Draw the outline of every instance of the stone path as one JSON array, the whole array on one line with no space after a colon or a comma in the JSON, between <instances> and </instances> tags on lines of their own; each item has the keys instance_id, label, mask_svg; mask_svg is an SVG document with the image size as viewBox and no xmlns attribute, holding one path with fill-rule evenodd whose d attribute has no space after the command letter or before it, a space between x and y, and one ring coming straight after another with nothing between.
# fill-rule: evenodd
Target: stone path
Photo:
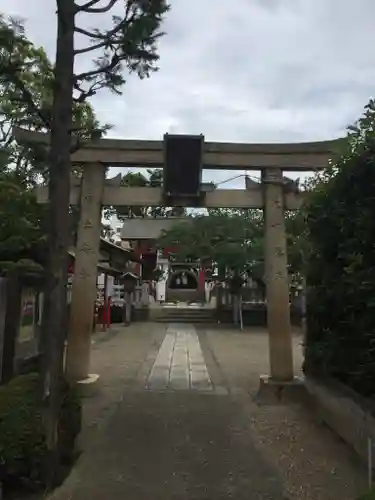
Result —
<instances>
[{"instance_id":1,"label":"stone path","mask_svg":"<svg viewBox=\"0 0 375 500\"><path fill-rule=\"evenodd\" d=\"M354 500L366 489L366 472L344 445L336 440L330 431L317 425L309 413L299 407L260 407L251 398L259 384L259 374L268 372L268 348L266 332L262 331L240 333L233 330L196 328L191 325L168 325L145 323L122 329L93 346L92 368L102 375L102 389L99 395L85 401L83 454L65 483L50 496L50 500L181 500ZM301 361L300 339L294 337L296 374Z\"/></svg>"},{"instance_id":2,"label":"stone path","mask_svg":"<svg viewBox=\"0 0 375 500\"><path fill-rule=\"evenodd\" d=\"M205 391L212 391L213 389L204 358L197 333L193 325L180 324L172 325L168 327L166 335L161 346L147 382L147 389L166 390L166 389L179 390L184 390L193 389Z\"/></svg>"},{"instance_id":3,"label":"stone path","mask_svg":"<svg viewBox=\"0 0 375 500\"><path fill-rule=\"evenodd\" d=\"M231 404L226 397L207 395L201 392L143 392L127 394L114 416L109 420L107 429L98 436L95 444L81 461L54 499L65 500L101 500L105 498L113 500L214 500L284 500L282 481L276 467L267 460L259 450L250 433L245 431L241 408L235 403Z\"/></svg>"}]
</instances>

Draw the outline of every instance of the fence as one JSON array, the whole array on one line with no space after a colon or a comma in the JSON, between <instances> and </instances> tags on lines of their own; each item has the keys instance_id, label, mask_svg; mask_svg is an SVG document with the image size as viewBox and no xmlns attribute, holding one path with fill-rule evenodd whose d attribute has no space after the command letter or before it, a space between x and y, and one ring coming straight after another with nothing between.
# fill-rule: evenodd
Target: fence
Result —
<instances>
[{"instance_id":1,"label":"fence","mask_svg":"<svg viewBox=\"0 0 375 500\"><path fill-rule=\"evenodd\" d=\"M256 305L265 303L263 291L259 288L251 287L243 287L241 290L243 308L245 309L251 305ZM233 304L233 295L228 288L217 288L217 294L218 302L222 301L221 302L223 308L232 308Z\"/></svg>"},{"instance_id":2,"label":"fence","mask_svg":"<svg viewBox=\"0 0 375 500\"><path fill-rule=\"evenodd\" d=\"M241 290L242 302L244 309L256 305L265 304L265 291L258 287L243 287ZM220 297L222 306L225 308L231 308L233 304L233 296L228 288L218 288L217 291L218 297ZM297 308L302 308L302 304L301 297L302 299L301 290L295 288L291 288L290 299L290 303L292 307Z\"/></svg>"},{"instance_id":3,"label":"fence","mask_svg":"<svg viewBox=\"0 0 375 500\"><path fill-rule=\"evenodd\" d=\"M1 375L3 368L3 353L4 349L5 327L6 305L6 285L7 281L4 277L0 277L0 383L1 381Z\"/></svg>"},{"instance_id":4,"label":"fence","mask_svg":"<svg viewBox=\"0 0 375 500\"><path fill-rule=\"evenodd\" d=\"M266 326L267 322L267 310L266 305L265 290L260 287L243 287L241 291L242 299L242 304L241 308L243 321L245 325L260 326ZM218 312L218 319L222 322L233 322L235 314L233 310L234 301L235 299L228 288L218 288L216 292ZM303 315L302 307L301 292L295 288L291 286L290 299L290 313L292 325L301 326Z\"/></svg>"},{"instance_id":5,"label":"fence","mask_svg":"<svg viewBox=\"0 0 375 500\"><path fill-rule=\"evenodd\" d=\"M15 273L6 278L0 277L0 383L5 383L15 375L35 368L39 352L39 330L41 318L41 295L39 289L38 280L22 278Z\"/></svg>"}]
</instances>

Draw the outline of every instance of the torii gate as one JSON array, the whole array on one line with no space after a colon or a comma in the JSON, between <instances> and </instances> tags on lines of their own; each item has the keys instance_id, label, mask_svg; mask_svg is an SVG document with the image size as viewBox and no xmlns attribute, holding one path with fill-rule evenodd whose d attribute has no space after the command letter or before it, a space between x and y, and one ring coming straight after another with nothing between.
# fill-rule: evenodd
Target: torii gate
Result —
<instances>
[{"instance_id":1,"label":"torii gate","mask_svg":"<svg viewBox=\"0 0 375 500\"><path fill-rule=\"evenodd\" d=\"M303 195L292 182L283 177L283 171L314 171L325 168L343 139L330 141L288 144L268 144L204 143L203 169L246 170L261 170L261 184L248 180L245 190L216 189L203 184L204 199L203 208L256 208L265 210L265 273L267 289L267 317L269 337L270 372L271 380L281 383L293 381L294 377L289 300L284 210L294 210L300 207ZM163 167L163 141L100 139L84 143L81 149L72 154L72 163L81 165L84 169L82 180L72 179L71 192L71 205L80 204L81 210L77 240L75 277L72 290L71 313L66 366L67 375L70 380L82 380L88 377L89 372L91 325L96 292L95 283L99 253L101 211L103 206L163 206L162 188L125 187L120 185L121 176L105 180L105 166L120 166L154 168ZM24 142L50 143L48 135L16 128L13 133L17 140ZM38 202L45 204L48 200L48 187L40 187L37 191Z\"/></svg>"}]
</instances>

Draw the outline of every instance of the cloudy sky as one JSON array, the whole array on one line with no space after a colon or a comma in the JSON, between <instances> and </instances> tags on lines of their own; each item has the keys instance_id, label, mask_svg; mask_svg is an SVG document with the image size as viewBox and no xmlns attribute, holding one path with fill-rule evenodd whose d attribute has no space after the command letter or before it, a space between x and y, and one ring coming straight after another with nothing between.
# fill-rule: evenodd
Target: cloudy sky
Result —
<instances>
[{"instance_id":1,"label":"cloudy sky","mask_svg":"<svg viewBox=\"0 0 375 500\"><path fill-rule=\"evenodd\" d=\"M100 120L115 125L110 135L118 138L161 139L165 132L204 134L207 141L260 142L287 142L332 139L345 133L345 128L361 114L364 105L375 92L375 0L171 0L172 8L163 26L167 34L160 43L160 71L144 82L130 76L121 97L103 92L92 101ZM52 60L54 56L56 27L55 2L50 0L1 0L1 11L9 15L18 15L25 19L28 37L36 44L44 46ZM78 20L82 27L109 26L111 17L91 14ZM206 179L225 180L234 173L212 171L205 174ZM91 55L76 60L77 69L89 68ZM224 187L243 185L235 182Z\"/></svg>"}]
</instances>

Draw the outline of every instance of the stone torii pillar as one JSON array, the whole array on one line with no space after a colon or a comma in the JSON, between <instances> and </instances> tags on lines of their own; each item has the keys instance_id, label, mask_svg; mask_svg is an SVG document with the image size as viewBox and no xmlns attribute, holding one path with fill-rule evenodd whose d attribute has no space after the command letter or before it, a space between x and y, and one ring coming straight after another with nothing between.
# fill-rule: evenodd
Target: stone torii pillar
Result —
<instances>
[{"instance_id":1,"label":"stone torii pillar","mask_svg":"<svg viewBox=\"0 0 375 500\"><path fill-rule=\"evenodd\" d=\"M289 298L289 284L287 268L287 249L284 210L284 181L281 168L272 167L262 171L262 178L264 202L265 236L265 265L267 312L267 321L269 336L269 352L271 381L280 382L289 382L294 380L292 343Z\"/></svg>"},{"instance_id":2,"label":"stone torii pillar","mask_svg":"<svg viewBox=\"0 0 375 500\"><path fill-rule=\"evenodd\" d=\"M65 367L67 379L71 382L75 382L87 379L89 375L91 340L95 303L97 291L97 268L99 259L102 199L105 179L105 169L101 162L85 166L81 183L80 204L80 214L76 247L75 264L70 315L70 320Z\"/></svg>"}]
</instances>

